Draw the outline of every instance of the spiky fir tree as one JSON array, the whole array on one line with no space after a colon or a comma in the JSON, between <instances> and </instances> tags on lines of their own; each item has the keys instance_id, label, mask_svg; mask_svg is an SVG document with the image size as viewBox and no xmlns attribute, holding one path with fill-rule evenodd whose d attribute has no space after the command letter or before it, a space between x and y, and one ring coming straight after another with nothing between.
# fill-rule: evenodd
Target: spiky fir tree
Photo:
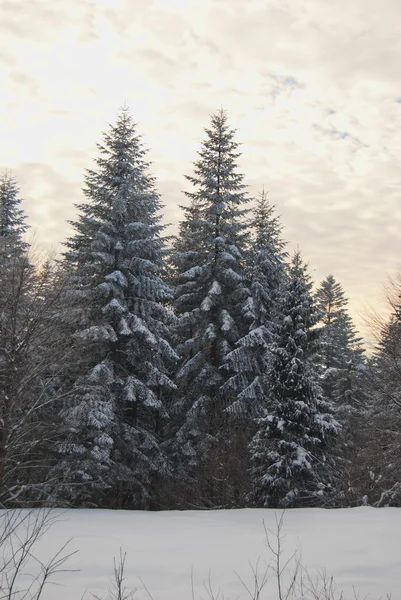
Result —
<instances>
[{"instance_id":1,"label":"spiky fir tree","mask_svg":"<svg viewBox=\"0 0 401 600\"><path fill-rule=\"evenodd\" d=\"M348 300L341 285L335 279L332 275L328 275L321 283L315 295L317 306L321 314L321 321L323 325L321 340L322 348L323 388L326 396L333 402L336 409L342 412L356 410L362 401L358 383L364 365L362 339L358 337L347 309Z\"/></svg>"},{"instance_id":2,"label":"spiky fir tree","mask_svg":"<svg viewBox=\"0 0 401 600\"><path fill-rule=\"evenodd\" d=\"M318 332L314 327L318 318L311 294L311 284L300 255L296 252L291 265L288 282L284 289L270 376L270 391L269 408L258 422L259 429L250 446L253 464L253 497L256 505L268 507L313 505L321 503L331 486L331 477L327 455L327 443L331 436L335 435L339 427L332 415L331 406L323 399L321 390L318 385L314 359Z\"/></svg>"},{"instance_id":3,"label":"spiky fir tree","mask_svg":"<svg viewBox=\"0 0 401 600\"><path fill-rule=\"evenodd\" d=\"M15 253L20 254L28 249L28 244L23 241L23 236L28 228L26 224L26 217L21 207L20 191L16 179L12 177L9 173L3 173L0 177L0 240L3 259L5 259L7 253L15 255Z\"/></svg>"},{"instance_id":4,"label":"spiky fir tree","mask_svg":"<svg viewBox=\"0 0 401 600\"><path fill-rule=\"evenodd\" d=\"M199 502L208 505L227 505L227 476L225 472L230 434L227 430L227 396L221 391L228 375L221 368L230 352L244 332L244 307L250 294L246 281L242 252L246 242L247 225L246 220L248 200L242 175L238 173L237 160L240 155L237 151L238 144L234 139L234 131L229 128L226 113L222 110L212 116L210 128L206 128L206 137L194 166L194 175L186 177L196 190L187 194L191 202L180 231L180 238L177 242L179 250L173 258L177 269L177 284L174 303L179 319L177 335L181 362L177 377L179 401L174 409L177 426L175 446L181 471L185 474L209 482Z\"/></svg>"},{"instance_id":5,"label":"spiky fir tree","mask_svg":"<svg viewBox=\"0 0 401 600\"><path fill-rule=\"evenodd\" d=\"M26 328L25 315L31 302L30 295L27 290L26 282L32 280L32 268L26 255L30 245L23 241L23 236L28 228L26 224L26 217L21 207L20 191L16 180L8 173L3 173L0 177L0 445L7 444L8 434L1 430L7 428L5 415L11 408L9 406L11 393L10 386L15 386L20 374L16 379L15 375L18 370L17 359L19 339L21 339L20 327ZM4 452L0 448L0 455Z\"/></svg>"},{"instance_id":6,"label":"spiky fir tree","mask_svg":"<svg viewBox=\"0 0 401 600\"><path fill-rule=\"evenodd\" d=\"M153 479L166 475L168 466L160 445L160 426L166 415L164 400L175 388L168 375L176 356L168 341L168 328L171 317L164 305L170 297L170 290L162 280L164 249L159 215L161 206L154 179L148 172L146 153L128 110L122 109L115 124L104 136L104 142L99 147L100 156L97 160L97 169L87 173L85 191L88 203L77 222L76 235L67 243L74 253L71 261L76 265L72 295L82 300L74 338L80 341L80 364L70 396L70 401L63 414L70 434L60 448L64 455L62 470L69 470L71 479L77 484L67 489L68 501L131 507L149 507ZM90 224L88 240L82 240L82 234Z\"/></svg>"},{"instance_id":7,"label":"spiky fir tree","mask_svg":"<svg viewBox=\"0 0 401 600\"><path fill-rule=\"evenodd\" d=\"M321 283L315 294L315 299L320 315L320 323L322 324L321 349L322 364L321 383L325 397L332 402L336 417L343 426L335 448L337 467L337 479L336 486L339 493L339 501L348 505L355 502L360 484L359 479L364 469L359 468L369 454L362 447L366 441L366 427L367 411L372 395L370 389L368 393L366 381L367 371L361 339L356 332L347 308L348 301L342 287L332 275L328 275Z\"/></svg>"},{"instance_id":8,"label":"spiky fir tree","mask_svg":"<svg viewBox=\"0 0 401 600\"><path fill-rule=\"evenodd\" d=\"M26 457L22 452L19 457L13 456L14 445L12 437L17 437L14 427L19 418L23 419L28 409L20 400L22 396L20 385L24 377L23 368L26 366L20 358L24 353L25 331L31 326L26 318L32 304L30 292L33 273L26 255L29 246L22 239L27 228L25 215L21 207L20 191L16 179L6 172L0 175L0 501L4 501L9 488L15 485L20 473L18 467L22 462L25 467ZM23 438L25 431L19 431L18 436ZM9 472L17 474L14 478Z\"/></svg>"},{"instance_id":9,"label":"spiky fir tree","mask_svg":"<svg viewBox=\"0 0 401 600\"><path fill-rule=\"evenodd\" d=\"M286 259L285 244L281 236L282 227L275 213L275 207L268 202L267 193L263 190L253 212L251 246L248 251L248 278L250 282L251 295L247 304L247 317L251 320L249 330L237 343L237 347L227 357L226 367L232 375L224 386L234 396L234 401L228 409L242 419L247 416L251 419L257 416L266 405L269 393L268 371L271 360L271 347L274 337L274 323L277 318L277 304L280 288L284 283L286 272Z\"/></svg>"}]
</instances>

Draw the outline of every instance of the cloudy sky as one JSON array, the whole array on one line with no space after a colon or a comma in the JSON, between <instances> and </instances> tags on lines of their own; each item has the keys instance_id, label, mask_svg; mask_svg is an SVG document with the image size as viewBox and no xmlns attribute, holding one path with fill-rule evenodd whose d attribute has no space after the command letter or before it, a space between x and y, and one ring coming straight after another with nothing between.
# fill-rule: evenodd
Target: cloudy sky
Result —
<instances>
[{"instance_id":1,"label":"cloudy sky","mask_svg":"<svg viewBox=\"0 0 401 600\"><path fill-rule=\"evenodd\" d=\"M350 310L359 328L363 327L361 314L368 304L381 311L381 283L401 262L401 2L393 0L0 0L0 169L9 169L19 179L29 219L42 244L58 245L70 231L64 220L75 217L74 202L81 202L82 174L96 155L96 144L123 104L130 106L150 155L166 207L165 221L176 225L181 216L178 205L186 202L181 190L188 189L183 174L189 174L211 114L223 105L242 145L240 164L251 194L257 194L264 185L282 217L285 238L290 241L290 250L299 245L317 282L330 272L342 283L350 299Z\"/></svg>"}]
</instances>

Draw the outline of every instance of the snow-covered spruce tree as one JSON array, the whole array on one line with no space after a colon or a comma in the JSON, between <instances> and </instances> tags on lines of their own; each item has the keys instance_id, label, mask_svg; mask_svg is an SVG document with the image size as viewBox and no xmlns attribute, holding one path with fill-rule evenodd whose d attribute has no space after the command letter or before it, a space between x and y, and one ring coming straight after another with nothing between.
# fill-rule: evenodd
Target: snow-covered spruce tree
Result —
<instances>
[{"instance_id":1,"label":"snow-covered spruce tree","mask_svg":"<svg viewBox=\"0 0 401 600\"><path fill-rule=\"evenodd\" d=\"M170 297L170 290L162 280L165 252L159 213L161 206L154 179L148 172L149 164L145 159L146 153L128 110L122 109L116 122L104 136L104 144L99 146L100 157L96 160L97 170L87 172L85 192L88 202L76 226L77 236L68 242L67 265L75 264L72 295L82 300L74 338L80 342L78 362L72 375L75 379L68 404L62 412L69 433L59 448L63 458L60 464L60 476L65 472L74 484L67 487L59 501L72 503L133 508L150 507L155 479L168 475L169 466L161 447L161 427L166 416L165 401L175 388L168 374L177 357L169 343L169 323L172 317L165 305ZM89 222L89 240L85 238Z\"/></svg>"},{"instance_id":2,"label":"snow-covered spruce tree","mask_svg":"<svg viewBox=\"0 0 401 600\"><path fill-rule=\"evenodd\" d=\"M272 350L274 355L271 367L269 408L264 416L258 420L258 431L250 445L253 467L253 499L256 506L275 507L311 506L324 503L326 495L331 489L330 461L327 456L327 443L340 427L333 417L330 404L323 399L321 390L318 385L315 361L317 346L318 330L314 327L318 318L311 293L311 284L306 267L297 251L293 258L288 282L284 287L280 314L277 326L277 337Z\"/></svg>"},{"instance_id":3,"label":"snow-covered spruce tree","mask_svg":"<svg viewBox=\"0 0 401 600\"><path fill-rule=\"evenodd\" d=\"M237 343L237 347L226 357L226 367L232 375L225 385L225 390L230 390L235 399L227 410L239 416L243 420L246 416L252 419L259 415L265 406L269 395L269 383L267 375L271 358L271 345L273 340L274 324L277 318L277 303L280 289L285 280L287 255L281 235L282 227L279 219L275 214L275 207L270 204L264 189L253 210L251 246L248 252L248 278L250 282L251 296L247 303L248 317L251 321L249 330Z\"/></svg>"},{"instance_id":4,"label":"snow-covered spruce tree","mask_svg":"<svg viewBox=\"0 0 401 600\"><path fill-rule=\"evenodd\" d=\"M246 303L250 294L246 280L242 253L246 243L248 202L242 175L238 173L237 160L240 155L237 151L238 144L234 139L234 131L229 128L226 113L222 110L213 115L197 160L194 165L194 175L187 177L195 189L187 194L191 202L181 227L176 245L177 251L173 257L176 281L174 306L179 319L177 333L177 350L181 358L177 379L179 401L175 404L174 415L176 433L173 445L180 474L191 477L191 486L187 485L187 501L196 501L199 505L222 506L232 504L232 487L236 485L229 473L229 462L235 463L234 447L238 439L234 432L229 430L229 416L225 411L231 400L221 389L228 375L221 367L248 326L244 317Z\"/></svg>"},{"instance_id":5,"label":"snow-covered spruce tree","mask_svg":"<svg viewBox=\"0 0 401 600\"><path fill-rule=\"evenodd\" d=\"M347 309L348 300L341 285L335 279L332 275L328 275L321 283L315 295L317 307L321 315L320 319L323 325L321 340L322 348L321 352L323 372L322 386L326 397L333 402L336 409L343 413L349 411L357 410L363 401L360 389L359 380L364 369L362 339L358 337Z\"/></svg>"}]
</instances>

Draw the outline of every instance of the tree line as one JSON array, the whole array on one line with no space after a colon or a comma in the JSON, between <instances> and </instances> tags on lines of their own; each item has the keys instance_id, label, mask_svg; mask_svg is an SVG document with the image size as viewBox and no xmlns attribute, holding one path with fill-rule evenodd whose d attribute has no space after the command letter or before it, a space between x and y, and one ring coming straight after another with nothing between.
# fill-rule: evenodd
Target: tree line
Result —
<instances>
[{"instance_id":1,"label":"tree line","mask_svg":"<svg viewBox=\"0 0 401 600\"><path fill-rule=\"evenodd\" d=\"M390 320L382 324L375 353L367 357L347 310L347 299L340 283L330 274L315 288L299 250L289 257L279 218L264 189L256 199L250 197L238 164L238 142L223 109L213 115L188 180L191 186L176 237L166 237L161 221L163 208L144 145L128 109L122 109L103 137L93 169L86 171L83 190L85 201L78 205L72 233L58 259L39 260L25 238L27 227L17 181L6 172L0 178L0 503L3 507L58 506L139 509L204 509L252 506L271 507L401 505L400 409L401 405L401 305L396 299Z\"/></svg>"}]
</instances>

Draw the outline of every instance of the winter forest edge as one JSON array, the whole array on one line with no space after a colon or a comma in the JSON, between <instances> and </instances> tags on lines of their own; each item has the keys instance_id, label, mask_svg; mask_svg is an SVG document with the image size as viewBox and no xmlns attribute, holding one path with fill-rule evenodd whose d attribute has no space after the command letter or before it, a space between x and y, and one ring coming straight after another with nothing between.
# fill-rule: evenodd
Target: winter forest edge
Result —
<instances>
[{"instance_id":1,"label":"winter forest edge","mask_svg":"<svg viewBox=\"0 0 401 600\"><path fill-rule=\"evenodd\" d=\"M158 510L251 507L296 507L401 506L401 370L401 301L393 302L391 318L382 324L374 353L367 357L347 310L347 298L341 285L330 273L315 289L300 251L289 257L276 211L264 189L251 205L244 176L238 171L239 145L223 109L212 116L188 181L191 187L176 237L166 238L161 220L163 207L142 140L128 109L123 109L102 138L93 170L87 170L83 188L86 201L78 206L72 235L65 244L63 256L40 262L24 237L28 228L17 181L6 172L0 178L0 506L5 507L86 507Z\"/></svg>"}]
</instances>

